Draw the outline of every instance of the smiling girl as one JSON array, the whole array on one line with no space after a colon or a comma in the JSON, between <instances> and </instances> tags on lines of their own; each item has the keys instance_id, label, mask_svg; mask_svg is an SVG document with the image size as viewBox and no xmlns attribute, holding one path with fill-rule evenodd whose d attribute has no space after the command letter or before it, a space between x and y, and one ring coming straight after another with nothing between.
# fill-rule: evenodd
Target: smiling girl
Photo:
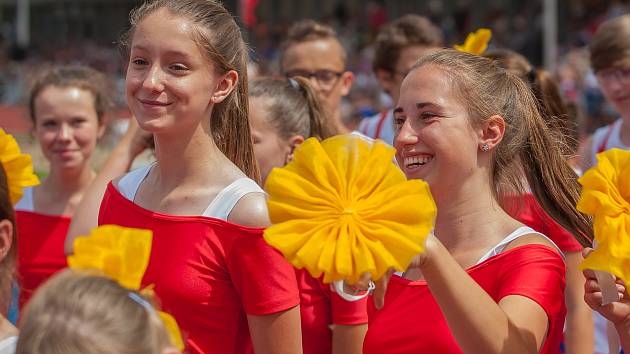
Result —
<instances>
[{"instance_id":1,"label":"smiling girl","mask_svg":"<svg viewBox=\"0 0 630 354\"><path fill-rule=\"evenodd\" d=\"M109 98L106 92L106 80L102 74L92 69L84 67L57 67L45 71L36 80L30 93L29 108L34 134L50 167L49 174L38 187L25 189L23 197L16 206L17 227L20 240L18 247L18 279L21 285L20 304L24 305L38 286L53 274L66 266L66 259L63 248L66 235L72 217L84 193L95 175L90 163L90 158L96 146L97 140L104 132L103 118L108 108Z\"/></svg>"},{"instance_id":2,"label":"smiling girl","mask_svg":"<svg viewBox=\"0 0 630 354\"><path fill-rule=\"evenodd\" d=\"M101 204L99 223L151 229L154 236L149 264L143 280L143 286L153 285L165 311L174 315L186 338L187 351L193 353L263 353L292 354L301 352L299 296L294 272L291 266L262 239L262 231L269 223L264 192L256 183L259 175L253 151L249 125L246 69L247 49L236 22L220 3L210 0L156 0L143 4L131 13L131 28L124 43L129 57L126 81L126 93L128 104L140 127L154 135L156 163L127 174L109 185Z\"/></svg>"}]
</instances>

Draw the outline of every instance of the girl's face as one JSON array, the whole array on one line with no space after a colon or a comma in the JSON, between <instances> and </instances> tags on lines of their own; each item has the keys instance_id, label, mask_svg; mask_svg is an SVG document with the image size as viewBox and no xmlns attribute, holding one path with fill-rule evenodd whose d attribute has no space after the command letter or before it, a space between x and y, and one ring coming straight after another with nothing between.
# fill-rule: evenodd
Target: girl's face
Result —
<instances>
[{"instance_id":1,"label":"girl's face","mask_svg":"<svg viewBox=\"0 0 630 354\"><path fill-rule=\"evenodd\" d=\"M254 148L254 151L260 170L263 183L271 171L275 167L281 167L288 163L291 150L291 145L289 140L281 138L276 128L269 123L269 118L268 103L266 99L258 97L250 97L249 102L249 117Z\"/></svg>"},{"instance_id":2,"label":"girl's face","mask_svg":"<svg viewBox=\"0 0 630 354\"><path fill-rule=\"evenodd\" d=\"M423 179L430 185L432 193L436 196L445 195L478 169L479 136L470 123L470 119L465 106L461 104L459 99L450 88L450 83L443 71L433 65L426 65L410 72L402 83L399 101L394 111L394 123L397 134L394 144L397 150L396 159L408 179Z\"/></svg>"},{"instance_id":3,"label":"girl's face","mask_svg":"<svg viewBox=\"0 0 630 354\"><path fill-rule=\"evenodd\" d=\"M34 130L36 137L39 142L44 155L50 162L52 168L68 169L81 168L87 163L95 148L98 139L102 134L105 128L100 124L94 105L94 95L89 91L74 87L64 87L48 86L41 91L34 101Z\"/></svg>"},{"instance_id":4,"label":"girl's face","mask_svg":"<svg viewBox=\"0 0 630 354\"><path fill-rule=\"evenodd\" d=\"M131 40L131 48L126 79L126 93L128 104L142 129L158 134L167 131L171 133L196 127L205 118L210 117L213 94L217 87L218 77L214 72L214 67L193 39L194 32L198 28L190 21L180 16L173 15L165 9L159 9L145 18L137 25Z\"/></svg>"}]
</instances>

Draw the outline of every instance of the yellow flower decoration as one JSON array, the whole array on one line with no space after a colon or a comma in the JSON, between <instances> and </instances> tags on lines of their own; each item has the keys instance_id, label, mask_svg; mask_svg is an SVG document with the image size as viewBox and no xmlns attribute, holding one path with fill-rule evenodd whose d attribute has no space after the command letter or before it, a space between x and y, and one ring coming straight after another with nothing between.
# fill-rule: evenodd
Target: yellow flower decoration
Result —
<instances>
[{"instance_id":1,"label":"yellow flower decoration","mask_svg":"<svg viewBox=\"0 0 630 354\"><path fill-rule=\"evenodd\" d=\"M150 257L152 244L152 231L143 229L128 228L115 225L102 225L92 231L89 236L76 238L74 242L74 255L67 257L69 267L76 270L95 270L116 281L122 286L129 289L139 291L147 297L153 297L153 292L150 287L140 290L142 279L147 269ZM184 346L180 330L174 318L165 312L156 311L163 322L172 344L182 351Z\"/></svg>"},{"instance_id":2,"label":"yellow flower decoration","mask_svg":"<svg viewBox=\"0 0 630 354\"><path fill-rule=\"evenodd\" d=\"M14 206L23 196L23 188L34 186L39 184L39 179L33 172L32 160L30 155L21 153L20 149L16 141L12 135L8 134L0 127L0 161L6 174L9 191L9 199Z\"/></svg>"},{"instance_id":3,"label":"yellow flower decoration","mask_svg":"<svg viewBox=\"0 0 630 354\"><path fill-rule=\"evenodd\" d=\"M577 206L578 211L594 216L594 233L597 247L580 265L580 269L590 269L603 271L611 273L624 280L626 284L630 283L630 151L611 149L597 155L598 164L586 172L579 180L583 187L582 194Z\"/></svg>"},{"instance_id":4,"label":"yellow flower decoration","mask_svg":"<svg viewBox=\"0 0 630 354\"><path fill-rule=\"evenodd\" d=\"M463 45L454 45L454 48L459 51L477 55L480 55L484 53L492 36L491 30L486 28L481 28L475 32L468 35Z\"/></svg>"},{"instance_id":5,"label":"yellow flower decoration","mask_svg":"<svg viewBox=\"0 0 630 354\"><path fill-rule=\"evenodd\" d=\"M296 149L293 161L283 168L274 169L267 178L266 189L269 195L268 206L273 225L265 231L264 236L266 241L281 252L295 267L307 269L312 276L319 277L323 274L325 283L345 279L354 284L364 273L370 273L373 279L379 279L390 267L400 271L406 269L414 256L424 251L424 242L432 228L436 213L436 207L426 182L419 180L407 180L403 173L392 161L396 150L378 140L372 143L356 135L339 135L321 142L314 138L308 139Z\"/></svg>"}]
</instances>

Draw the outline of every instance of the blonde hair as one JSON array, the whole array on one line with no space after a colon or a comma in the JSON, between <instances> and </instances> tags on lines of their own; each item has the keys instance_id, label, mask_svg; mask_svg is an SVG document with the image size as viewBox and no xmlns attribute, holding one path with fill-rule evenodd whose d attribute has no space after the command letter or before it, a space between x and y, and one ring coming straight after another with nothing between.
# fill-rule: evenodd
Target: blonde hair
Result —
<instances>
[{"instance_id":1,"label":"blonde hair","mask_svg":"<svg viewBox=\"0 0 630 354\"><path fill-rule=\"evenodd\" d=\"M165 348L171 346L168 335L161 321L155 312L148 309L138 301L133 299L130 294L140 295L122 287L113 280L102 276L88 274L71 270L66 270L53 277L41 287L27 305L22 316L16 354L104 354L108 353L125 354L158 354Z\"/></svg>"},{"instance_id":2,"label":"blonde hair","mask_svg":"<svg viewBox=\"0 0 630 354\"><path fill-rule=\"evenodd\" d=\"M240 29L232 16L220 2L212 0L154 0L146 2L131 12L130 17L131 28L122 38L120 43L123 53L128 56L130 44L136 27L141 21L151 14L161 9L165 9L172 14L189 20L197 26L193 39L212 62L218 74L222 75L233 69L238 73L238 82L235 89L220 103L215 104L210 121L211 132L214 142L225 155L250 178L259 181L260 175L254 155L248 116L247 58L248 48L243 39Z\"/></svg>"},{"instance_id":3,"label":"blonde hair","mask_svg":"<svg viewBox=\"0 0 630 354\"><path fill-rule=\"evenodd\" d=\"M267 121L279 134L283 138L288 139L295 135L300 135L305 138L316 137L322 140L337 134L335 127L327 116L317 94L306 79L299 77L291 79L260 78L252 81L250 89L250 97L255 97L267 100Z\"/></svg>"},{"instance_id":4,"label":"blonde hair","mask_svg":"<svg viewBox=\"0 0 630 354\"><path fill-rule=\"evenodd\" d=\"M594 71L597 72L609 68L622 65L626 66L630 65L630 15L627 14L604 22L598 29L589 44L591 65Z\"/></svg>"},{"instance_id":5,"label":"blonde hair","mask_svg":"<svg viewBox=\"0 0 630 354\"><path fill-rule=\"evenodd\" d=\"M492 179L494 188L495 199L502 205L507 196L516 194L520 195L525 191L521 171L526 171L527 182L533 194L546 213L567 230L573 234L582 245L591 245L593 232L591 220L576 210L580 187L575 173L564 158L561 148L540 113L537 101L528 85L514 74L500 67L491 59L450 49L444 49L424 56L412 67L412 71L427 65L433 66L442 71L459 98L467 107L471 122L475 127L495 114L503 117L506 125L503 139L493 151Z\"/></svg>"}]
</instances>

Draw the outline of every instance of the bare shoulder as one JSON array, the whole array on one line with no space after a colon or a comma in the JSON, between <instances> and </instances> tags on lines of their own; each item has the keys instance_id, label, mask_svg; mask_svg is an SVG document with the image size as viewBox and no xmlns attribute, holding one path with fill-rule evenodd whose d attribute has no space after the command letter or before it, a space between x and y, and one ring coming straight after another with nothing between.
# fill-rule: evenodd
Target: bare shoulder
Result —
<instances>
[{"instance_id":1,"label":"bare shoulder","mask_svg":"<svg viewBox=\"0 0 630 354\"><path fill-rule=\"evenodd\" d=\"M266 196L263 192L252 192L242 197L234 207L228 217L228 221L237 224L250 227L266 227L270 225L270 221L267 207Z\"/></svg>"},{"instance_id":2,"label":"bare shoulder","mask_svg":"<svg viewBox=\"0 0 630 354\"><path fill-rule=\"evenodd\" d=\"M521 246L528 245L541 245L549 247L553 250L558 251L556 245L547 238L535 233L531 233L520 237L509 243L505 249L505 251Z\"/></svg>"}]
</instances>

